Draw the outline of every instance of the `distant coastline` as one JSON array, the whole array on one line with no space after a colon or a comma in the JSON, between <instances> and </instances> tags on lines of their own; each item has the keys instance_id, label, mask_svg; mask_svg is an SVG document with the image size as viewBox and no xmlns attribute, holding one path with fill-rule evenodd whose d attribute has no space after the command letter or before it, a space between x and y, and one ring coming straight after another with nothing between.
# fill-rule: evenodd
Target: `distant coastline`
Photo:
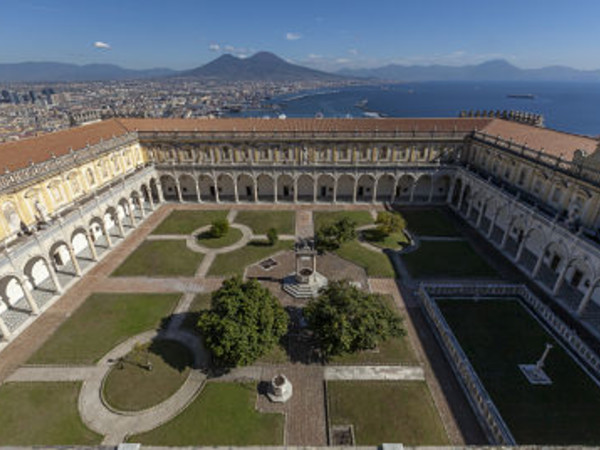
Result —
<instances>
[{"instance_id":1,"label":"distant coastline","mask_svg":"<svg viewBox=\"0 0 600 450\"><path fill-rule=\"evenodd\" d=\"M420 83L400 83L354 86L335 89L327 89L296 93L271 99L270 103L280 105L278 112L290 117L314 117L317 113L326 117L367 117L400 117L456 117L463 110L514 110L542 114L548 127L568 132L593 136L600 136L600 84L552 82L424 82ZM272 110L266 108L230 115L236 117L247 116L262 117L266 116L275 117ZM509 97L509 94L527 95L527 102L520 97ZM367 102L363 107L359 107L365 98Z\"/></svg>"}]
</instances>

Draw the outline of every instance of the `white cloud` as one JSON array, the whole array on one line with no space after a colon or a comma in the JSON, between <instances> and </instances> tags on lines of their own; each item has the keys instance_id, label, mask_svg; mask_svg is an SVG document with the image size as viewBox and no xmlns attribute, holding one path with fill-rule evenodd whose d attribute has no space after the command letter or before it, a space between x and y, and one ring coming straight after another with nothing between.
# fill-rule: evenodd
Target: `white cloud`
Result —
<instances>
[{"instance_id":1,"label":"white cloud","mask_svg":"<svg viewBox=\"0 0 600 450\"><path fill-rule=\"evenodd\" d=\"M335 60L335 63L340 64L346 64L351 62L351 60L347 58L339 58Z\"/></svg>"},{"instance_id":2,"label":"white cloud","mask_svg":"<svg viewBox=\"0 0 600 450\"><path fill-rule=\"evenodd\" d=\"M98 49L103 49L107 50L112 48L111 47L108 43L100 41L97 41L93 43L93 46Z\"/></svg>"},{"instance_id":3,"label":"white cloud","mask_svg":"<svg viewBox=\"0 0 600 450\"><path fill-rule=\"evenodd\" d=\"M294 32L287 32L285 36L285 39L291 41L293 41L298 40L302 38L302 36L300 33Z\"/></svg>"},{"instance_id":4,"label":"white cloud","mask_svg":"<svg viewBox=\"0 0 600 450\"><path fill-rule=\"evenodd\" d=\"M215 42L209 44L209 50L213 52L228 53L236 56L240 58L246 58L256 51L251 48L241 47L237 47L233 45Z\"/></svg>"},{"instance_id":5,"label":"white cloud","mask_svg":"<svg viewBox=\"0 0 600 450\"><path fill-rule=\"evenodd\" d=\"M357 56L359 52L358 51L357 49L353 48L348 50L348 53L354 56Z\"/></svg>"},{"instance_id":6,"label":"white cloud","mask_svg":"<svg viewBox=\"0 0 600 450\"><path fill-rule=\"evenodd\" d=\"M323 56L318 54L310 53L312 54L308 54L308 58L311 59L319 59L323 58Z\"/></svg>"}]
</instances>

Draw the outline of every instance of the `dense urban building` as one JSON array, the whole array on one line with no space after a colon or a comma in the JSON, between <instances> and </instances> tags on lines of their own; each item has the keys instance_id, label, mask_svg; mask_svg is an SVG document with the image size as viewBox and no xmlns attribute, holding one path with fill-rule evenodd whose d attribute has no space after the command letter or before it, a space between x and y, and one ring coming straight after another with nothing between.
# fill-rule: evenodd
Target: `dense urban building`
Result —
<instances>
[{"instance_id":1,"label":"dense urban building","mask_svg":"<svg viewBox=\"0 0 600 450\"><path fill-rule=\"evenodd\" d=\"M113 119L0 146L0 158L5 172L0 176L0 238L2 242L0 332L6 341L41 311L51 298L61 294L70 282L79 277L162 202L222 202L327 203L448 204L540 286L568 307L573 315L592 330L600 312L600 154L596 140L494 117L441 119Z\"/></svg>"}]
</instances>

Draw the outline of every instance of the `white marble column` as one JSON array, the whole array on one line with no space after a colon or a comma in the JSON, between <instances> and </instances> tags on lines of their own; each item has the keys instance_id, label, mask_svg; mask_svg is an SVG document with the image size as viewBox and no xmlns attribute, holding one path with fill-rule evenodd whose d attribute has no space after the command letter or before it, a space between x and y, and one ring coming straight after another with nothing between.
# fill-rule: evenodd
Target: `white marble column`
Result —
<instances>
[{"instance_id":1,"label":"white marble column","mask_svg":"<svg viewBox=\"0 0 600 450\"><path fill-rule=\"evenodd\" d=\"M510 230L512 226L510 223L506 228L501 242L500 245L500 246L503 250L507 242L509 236Z\"/></svg>"},{"instance_id":2,"label":"white marble column","mask_svg":"<svg viewBox=\"0 0 600 450\"><path fill-rule=\"evenodd\" d=\"M540 255L539 255L534 268L532 272L532 279L535 279L541 269L544 259L544 251L543 249Z\"/></svg>"},{"instance_id":3,"label":"white marble column","mask_svg":"<svg viewBox=\"0 0 600 450\"><path fill-rule=\"evenodd\" d=\"M195 182L197 201L198 203L202 203L200 188L200 186L197 178L195 178ZM234 184L235 186L235 183Z\"/></svg>"},{"instance_id":4,"label":"white marble column","mask_svg":"<svg viewBox=\"0 0 600 450\"><path fill-rule=\"evenodd\" d=\"M96 261L98 260L98 257L96 249L92 238L88 230L85 234L88 246L89 249L93 260Z\"/></svg>"},{"instance_id":5,"label":"white marble column","mask_svg":"<svg viewBox=\"0 0 600 450\"><path fill-rule=\"evenodd\" d=\"M24 294L26 300L30 308L33 315L38 315L39 313L39 308L32 295L30 290L27 286L25 282L24 282L20 279L18 279L18 281Z\"/></svg>"},{"instance_id":6,"label":"white marble column","mask_svg":"<svg viewBox=\"0 0 600 450\"><path fill-rule=\"evenodd\" d=\"M50 264L46 263L46 267L49 274L51 278L57 292L57 293L61 294L63 292L63 288L54 269Z\"/></svg>"},{"instance_id":7,"label":"white marble column","mask_svg":"<svg viewBox=\"0 0 600 450\"><path fill-rule=\"evenodd\" d=\"M75 253L71 245L67 245L68 250L70 258L72 262L77 276L81 276L82 272L78 261L77 260Z\"/></svg>"},{"instance_id":8,"label":"white marble column","mask_svg":"<svg viewBox=\"0 0 600 450\"><path fill-rule=\"evenodd\" d=\"M566 276L566 274L570 266L569 264L565 264L565 265L561 271L557 280L553 288L552 293L554 295L558 295L558 294Z\"/></svg>"},{"instance_id":9,"label":"white marble column","mask_svg":"<svg viewBox=\"0 0 600 450\"><path fill-rule=\"evenodd\" d=\"M522 256L523 251L525 250L527 238L525 237L523 237L523 239L519 245L518 250L515 257L515 261L518 263L520 260Z\"/></svg>"},{"instance_id":10,"label":"white marble column","mask_svg":"<svg viewBox=\"0 0 600 450\"><path fill-rule=\"evenodd\" d=\"M592 297L594 292L598 285L597 281L596 283L591 283L577 309L576 313L578 317L581 317L585 311Z\"/></svg>"},{"instance_id":11,"label":"white marble column","mask_svg":"<svg viewBox=\"0 0 600 450\"><path fill-rule=\"evenodd\" d=\"M0 332L2 335L2 339L6 341L10 340L12 334L9 330L6 324L2 318L1 316L0 319Z\"/></svg>"}]
</instances>

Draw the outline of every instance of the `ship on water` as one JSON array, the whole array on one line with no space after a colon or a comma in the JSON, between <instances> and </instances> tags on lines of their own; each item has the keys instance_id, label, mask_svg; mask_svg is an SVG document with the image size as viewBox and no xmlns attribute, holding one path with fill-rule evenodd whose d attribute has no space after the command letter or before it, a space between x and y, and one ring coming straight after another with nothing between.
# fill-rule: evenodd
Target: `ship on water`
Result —
<instances>
[{"instance_id":1,"label":"ship on water","mask_svg":"<svg viewBox=\"0 0 600 450\"><path fill-rule=\"evenodd\" d=\"M359 101L355 104L355 108L356 107L360 109L365 109L368 103L368 98L367 100L366 98Z\"/></svg>"},{"instance_id":2,"label":"ship on water","mask_svg":"<svg viewBox=\"0 0 600 450\"><path fill-rule=\"evenodd\" d=\"M535 95L533 94L507 94L507 98L524 99L531 99L531 100L535 99Z\"/></svg>"}]
</instances>

